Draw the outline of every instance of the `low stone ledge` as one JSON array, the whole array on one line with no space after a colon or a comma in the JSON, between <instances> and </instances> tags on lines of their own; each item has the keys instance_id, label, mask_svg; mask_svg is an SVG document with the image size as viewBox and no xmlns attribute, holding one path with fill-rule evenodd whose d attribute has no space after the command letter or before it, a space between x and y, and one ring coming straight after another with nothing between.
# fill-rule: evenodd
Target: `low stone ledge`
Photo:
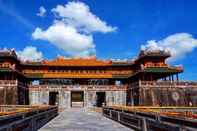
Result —
<instances>
[{"instance_id":1,"label":"low stone ledge","mask_svg":"<svg viewBox=\"0 0 197 131\"><path fill-rule=\"evenodd\" d=\"M123 124L133 129L142 131L153 130L163 130L168 131L173 130L177 131L184 130L192 130L192 131L197 129L196 124L197 126L197 107L146 107L139 107L119 106L111 106L107 107L103 107L103 115L107 117Z\"/></svg>"},{"instance_id":2,"label":"low stone ledge","mask_svg":"<svg viewBox=\"0 0 197 131\"><path fill-rule=\"evenodd\" d=\"M40 128L52 119L58 115L58 107L56 106L49 106L43 105L37 106L13 105L0 105L0 131L13 130L23 130L34 131L39 129Z\"/></svg>"}]
</instances>

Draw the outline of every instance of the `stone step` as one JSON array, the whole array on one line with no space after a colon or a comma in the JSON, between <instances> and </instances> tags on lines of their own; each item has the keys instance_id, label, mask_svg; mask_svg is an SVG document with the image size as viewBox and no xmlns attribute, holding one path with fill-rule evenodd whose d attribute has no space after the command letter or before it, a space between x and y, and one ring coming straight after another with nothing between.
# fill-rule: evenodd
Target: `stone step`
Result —
<instances>
[{"instance_id":1,"label":"stone step","mask_svg":"<svg viewBox=\"0 0 197 131\"><path fill-rule=\"evenodd\" d=\"M72 107L76 108L80 108L84 107L84 102L72 102Z\"/></svg>"}]
</instances>

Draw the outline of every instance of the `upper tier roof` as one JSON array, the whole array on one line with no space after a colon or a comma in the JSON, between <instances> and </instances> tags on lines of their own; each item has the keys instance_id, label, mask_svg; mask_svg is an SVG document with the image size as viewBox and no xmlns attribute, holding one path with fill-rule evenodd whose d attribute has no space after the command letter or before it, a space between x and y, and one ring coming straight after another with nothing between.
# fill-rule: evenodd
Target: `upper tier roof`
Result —
<instances>
[{"instance_id":1,"label":"upper tier roof","mask_svg":"<svg viewBox=\"0 0 197 131\"><path fill-rule=\"evenodd\" d=\"M166 58L170 57L170 53L165 51L161 51L160 50L156 51L141 51L136 59L132 61L124 60L111 60L113 59L107 60L100 60L93 56L94 57L78 58L71 58L57 57L56 59L52 60L45 60L36 62L30 61L22 61L22 64L25 65L40 66L44 65L45 66L112 66L110 65L115 66L132 65L138 63L140 59L141 60L146 57L149 57L154 58L152 57L159 58ZM14 50L0 50L0 57L10 57L15 59L18 60L17 56Z\"/></svg>"},{"instance_id":2,"label":"upper tier roof","mask_svg":"<svg viewBox=\"0 0 197 131\"><path fill-rule=\"evenodd\" d=\"M14 50L2 49L4 50L0 50L0 57L10 57L17 58L17 56Z\"/></svg>"},{"instance_id":3,"label":"upper tier roof","mask_svg":"<svg viewBox=\"0 0 197 131\"><path fill-rule=\"evenodd\" d=\"M144 57L148 57L146 56L151 57L162 57L167 58L171 56L170 52L169 51L161 50L153 50L149 51L145 50L141 50L139 54L138 59Z\"/></svg>"},{"instance_id":4,"label":"upper tier roof","mask_svg":"<svg viewBox=\"0 0 197 131\"><path fill-rule=\"evenodd\" d=\"M94 57L88 58L67 58L67 59L63 57L59 57L53 60L46 60L42 61L43 66L44 65L55 66L107 66L112 64L112 61L108 60L98 60Z\"/></svg>"}]
</instances>

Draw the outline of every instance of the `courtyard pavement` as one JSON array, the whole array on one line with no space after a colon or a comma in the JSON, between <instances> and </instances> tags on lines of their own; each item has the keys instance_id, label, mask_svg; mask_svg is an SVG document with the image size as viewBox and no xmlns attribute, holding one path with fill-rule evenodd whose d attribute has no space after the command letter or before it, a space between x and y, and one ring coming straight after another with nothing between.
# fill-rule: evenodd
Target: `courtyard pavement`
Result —
<instances>
[{"instance_id":1,"label":"courtyard pavement","mask_svg":"<svg viewBox=\"0 0 197 131\"><path fill-rule=\"evenodd\" d=\"M44 126L38 131L130 131L132 130L114 121L109 119L102 116L102 114L91 111L87 109L79 108L73 108L65 110L58 115L60 116L58 116Z\"/></svg>"}]
</instances>

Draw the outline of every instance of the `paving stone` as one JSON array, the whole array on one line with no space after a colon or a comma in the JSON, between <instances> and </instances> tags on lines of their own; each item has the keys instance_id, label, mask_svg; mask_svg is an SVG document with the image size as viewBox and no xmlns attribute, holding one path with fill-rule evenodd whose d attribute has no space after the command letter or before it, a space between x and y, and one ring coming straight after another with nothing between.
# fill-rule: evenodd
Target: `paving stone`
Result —
<instances>
[{"instance_id":1,"label":"paving stone","mask_svg":"<svg viewBox=\"0 0 197 131\"><path fill-rule=\"evenodd\" d=\"M70 108L72 109L68 109L60 113L59 116L58 116L44 126L38 131L130 131L132 130L114 121L109 119L102 116L102 114L90 111L88 109L80 108Z\"/></svg>"}]
</instances>

